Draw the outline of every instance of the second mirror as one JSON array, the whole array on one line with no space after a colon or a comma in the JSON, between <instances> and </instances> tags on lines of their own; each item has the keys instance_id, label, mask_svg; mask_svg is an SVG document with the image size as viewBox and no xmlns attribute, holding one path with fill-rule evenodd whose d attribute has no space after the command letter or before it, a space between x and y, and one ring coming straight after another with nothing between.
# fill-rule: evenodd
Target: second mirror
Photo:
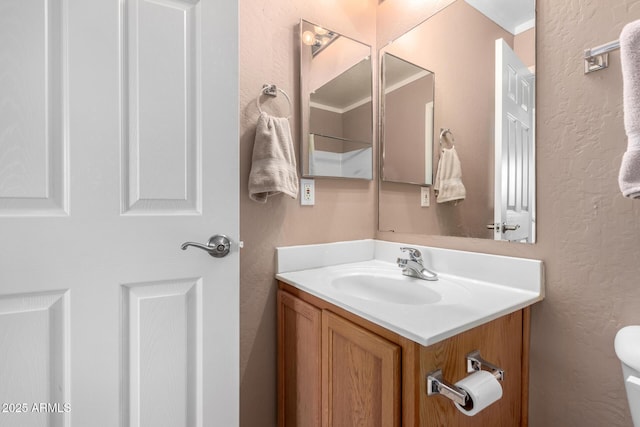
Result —
<instances>
[{"instance_id":1,"label":"second mirror","mask_svg":"<svg viewBox=\"0 0 640 427\"><path fill-rule=\"evenodd\" d=\"M434 83L435 78L434 73L391 54L385 52L382 57L382 88L381 101L382 127L381 131L382 147L382 180L386 181L424 185L431 185L433 180L432 155L433 151Z\"/></svg>"}]
</instances>

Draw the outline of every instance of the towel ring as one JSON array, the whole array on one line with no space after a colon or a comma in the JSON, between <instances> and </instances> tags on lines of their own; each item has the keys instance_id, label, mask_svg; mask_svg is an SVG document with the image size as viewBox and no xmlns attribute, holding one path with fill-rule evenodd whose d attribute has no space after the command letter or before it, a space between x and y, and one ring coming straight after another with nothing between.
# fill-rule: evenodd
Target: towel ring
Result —
<instances>
[{"instance_id":1,"label":"towel ring","mask_svg":"<svg viewBox=\"0 0 640 427\"><path fill-rule=\"evenodd\" d=\"M455 139L452 132L451 132L449 128L441 128L440 136L439 141L441 148L443 145L443 141L445 138L447 134L449 134L451 139L450 145L452 149L454 146L453 141L454 143Z\"/></svg>"},{"instance_id":2,"label":"towel ring","mask_svg":"<svg viewBox=\"0 0 640 427\"><path fill-rule=\"evenodd\" d=\"M278 91L282 93L286 99L288 103L289 107L289 112L293 111L292 110L292 104L290 99L288 95L285 91L280 88L278 88L274 85L264 84L259 95L256 100L256 104L258 109L260 113L263 113L261 106L260 100L263 95L271 96L272 97L276 97ZM290 114L285 118L290 118L291 116Z\"/></svg>"}]
</instances>

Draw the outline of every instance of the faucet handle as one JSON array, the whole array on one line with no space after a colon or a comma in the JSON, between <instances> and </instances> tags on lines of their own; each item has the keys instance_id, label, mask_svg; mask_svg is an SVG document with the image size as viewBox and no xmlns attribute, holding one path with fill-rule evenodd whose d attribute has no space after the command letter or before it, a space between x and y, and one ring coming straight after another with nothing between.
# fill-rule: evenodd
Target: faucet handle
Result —
<instances>
[{"instance_id":1,"label":"faucet handle","mask_svg":"<svg viewBox=\"0 0 640 427\"><path fill-rule=\"evenodd\" d=\"M422 261L421 257L422 257L421 253L418 249L409 247L401 247L400 250L404 252L408 252L411 259L411 260L416 261Z\"/></svg>"}]
</instances>

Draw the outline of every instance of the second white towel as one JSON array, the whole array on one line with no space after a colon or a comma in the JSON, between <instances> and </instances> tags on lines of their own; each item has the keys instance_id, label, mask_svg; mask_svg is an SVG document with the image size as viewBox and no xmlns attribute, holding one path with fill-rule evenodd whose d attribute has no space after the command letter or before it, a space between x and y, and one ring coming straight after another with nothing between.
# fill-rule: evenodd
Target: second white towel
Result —
<instances>
[{"instance_id":1,"label":"second white towel","mask_svg":"<svg viewBox=\"0 0 640 427\"><path fill-rule=\"evenodd\" d=\"M618 179L623 196L631 198L640 198L640 19L626 25L623 29L620 36L621 63L623 78L623 89L624 121L625 129L628 140L627 149L623 156Z\"/></svg>"},{"instance_id":2,"label":"second white towel","mask_svg":"<svg viewBox=\"0 0 640 427\"><path fill-rule=\"evenodd\" d=\"M442 203L452 201L463 200L466 196L466 190L462 180L461 163L454 147L442 149L438 164L435 180L434 187L437 203Z\"/></svg>"}]
</instances>

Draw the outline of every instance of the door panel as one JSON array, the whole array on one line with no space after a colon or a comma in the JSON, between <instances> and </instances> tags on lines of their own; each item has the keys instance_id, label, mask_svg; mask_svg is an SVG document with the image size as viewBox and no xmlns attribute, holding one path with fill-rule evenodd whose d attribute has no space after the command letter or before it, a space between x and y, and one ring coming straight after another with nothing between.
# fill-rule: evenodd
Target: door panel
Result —
<instances>
[{"instance_id":1,"label":"door panel","mask_svg":"<svg viewBox=\"0 0 640 427\"><path fill-rule=\"evenodd\" d=\"M202 348L201 297L203 281L195 279L188 280L122 285L122 334L123 378L128 380L122 391L125 398L126 426L166 426L197 425L195 421L202 408L202 361L198 349ZM171 375L164 374L171 371Z\"/></svg>"},{"instance_id":2,"label":"door panel","mask_svg":"<svg viewBox=\"0 0 640 427\"><path fill-rule=\"evenodd\" d=\"M533 242L535 238L533 199L535 195L535 173L533 169L535 148L533 143L534 121L533 111L534 99L534 75L528 70L503 39L497 39L496 44L496 100L495 148L496 156L495 182L494 233L495 239ZM518 227L514 230L502 229L501 224Z\"/></svg>"},{"instance_id":3,"label":"door panel","mask_svg":"<svg viewBox=\"0 0 640 427\"><path fill-rule=\"evenodd\" d=\"M3 0L0 5L0 280L0 397L3 402L27 403L28 413L0 413L2 427L60 426L127 427L238 425L239 356L238 151L237 3L206 0ZM231 254L218 260L197 249L179 250L184 241L206 242L215 233L226 233L232 241ZM45 404L45 411L33 411L32 404Z\"/></svg>"},{"instance_id":4,"label":"door panel","mask_svg":"<svg viewBox=\"0 0 640 427\"><path fill-rule=\"evenodd\" d=\"M64 66L66 55L64 44L63 2L53 0L38 1L12 0L3 0L0 5L0 130L0 216L12 216L65 215L67 208L66 199L68 191L66 160L64 82Z\"/></svg>"},{"instance_id":5,"label":"door panel","mask_svg":"<svg viewBox=\"0 0 640 427\"><path fill-rule=\"evenodd\" d=\"M44 421L49 426L63 426L68 417L65 413L54 411L44 415L40 414L40 403L49 402L68 402L69 390L68 363L69 365L68 334L69 309L68 292L48 292L44 293L19 294L0 298L0 382L0 401L3 405L0 416L1 425L39 426ZM6 406L13 404L13 408ZM15 405L20 405L18 410Z\"/></svg>"},{"instance_id":6,"label":"door panel","mask_svg":"<svg viewBox=\"0 0 640 427\"><path fill-rule=\"evenodd\" d=\"M162 1L128 0L122 17L123 39L123 101L122 111L127 114L123 118L128 131L123 140L123 174L124 212L131 214L198 214L201 209L200 192L201 134L198 120L202 113L198 95L200 88L197 71L200 64L197 29L200 8L193 1Z\"/></svg>"}]
</instances>

